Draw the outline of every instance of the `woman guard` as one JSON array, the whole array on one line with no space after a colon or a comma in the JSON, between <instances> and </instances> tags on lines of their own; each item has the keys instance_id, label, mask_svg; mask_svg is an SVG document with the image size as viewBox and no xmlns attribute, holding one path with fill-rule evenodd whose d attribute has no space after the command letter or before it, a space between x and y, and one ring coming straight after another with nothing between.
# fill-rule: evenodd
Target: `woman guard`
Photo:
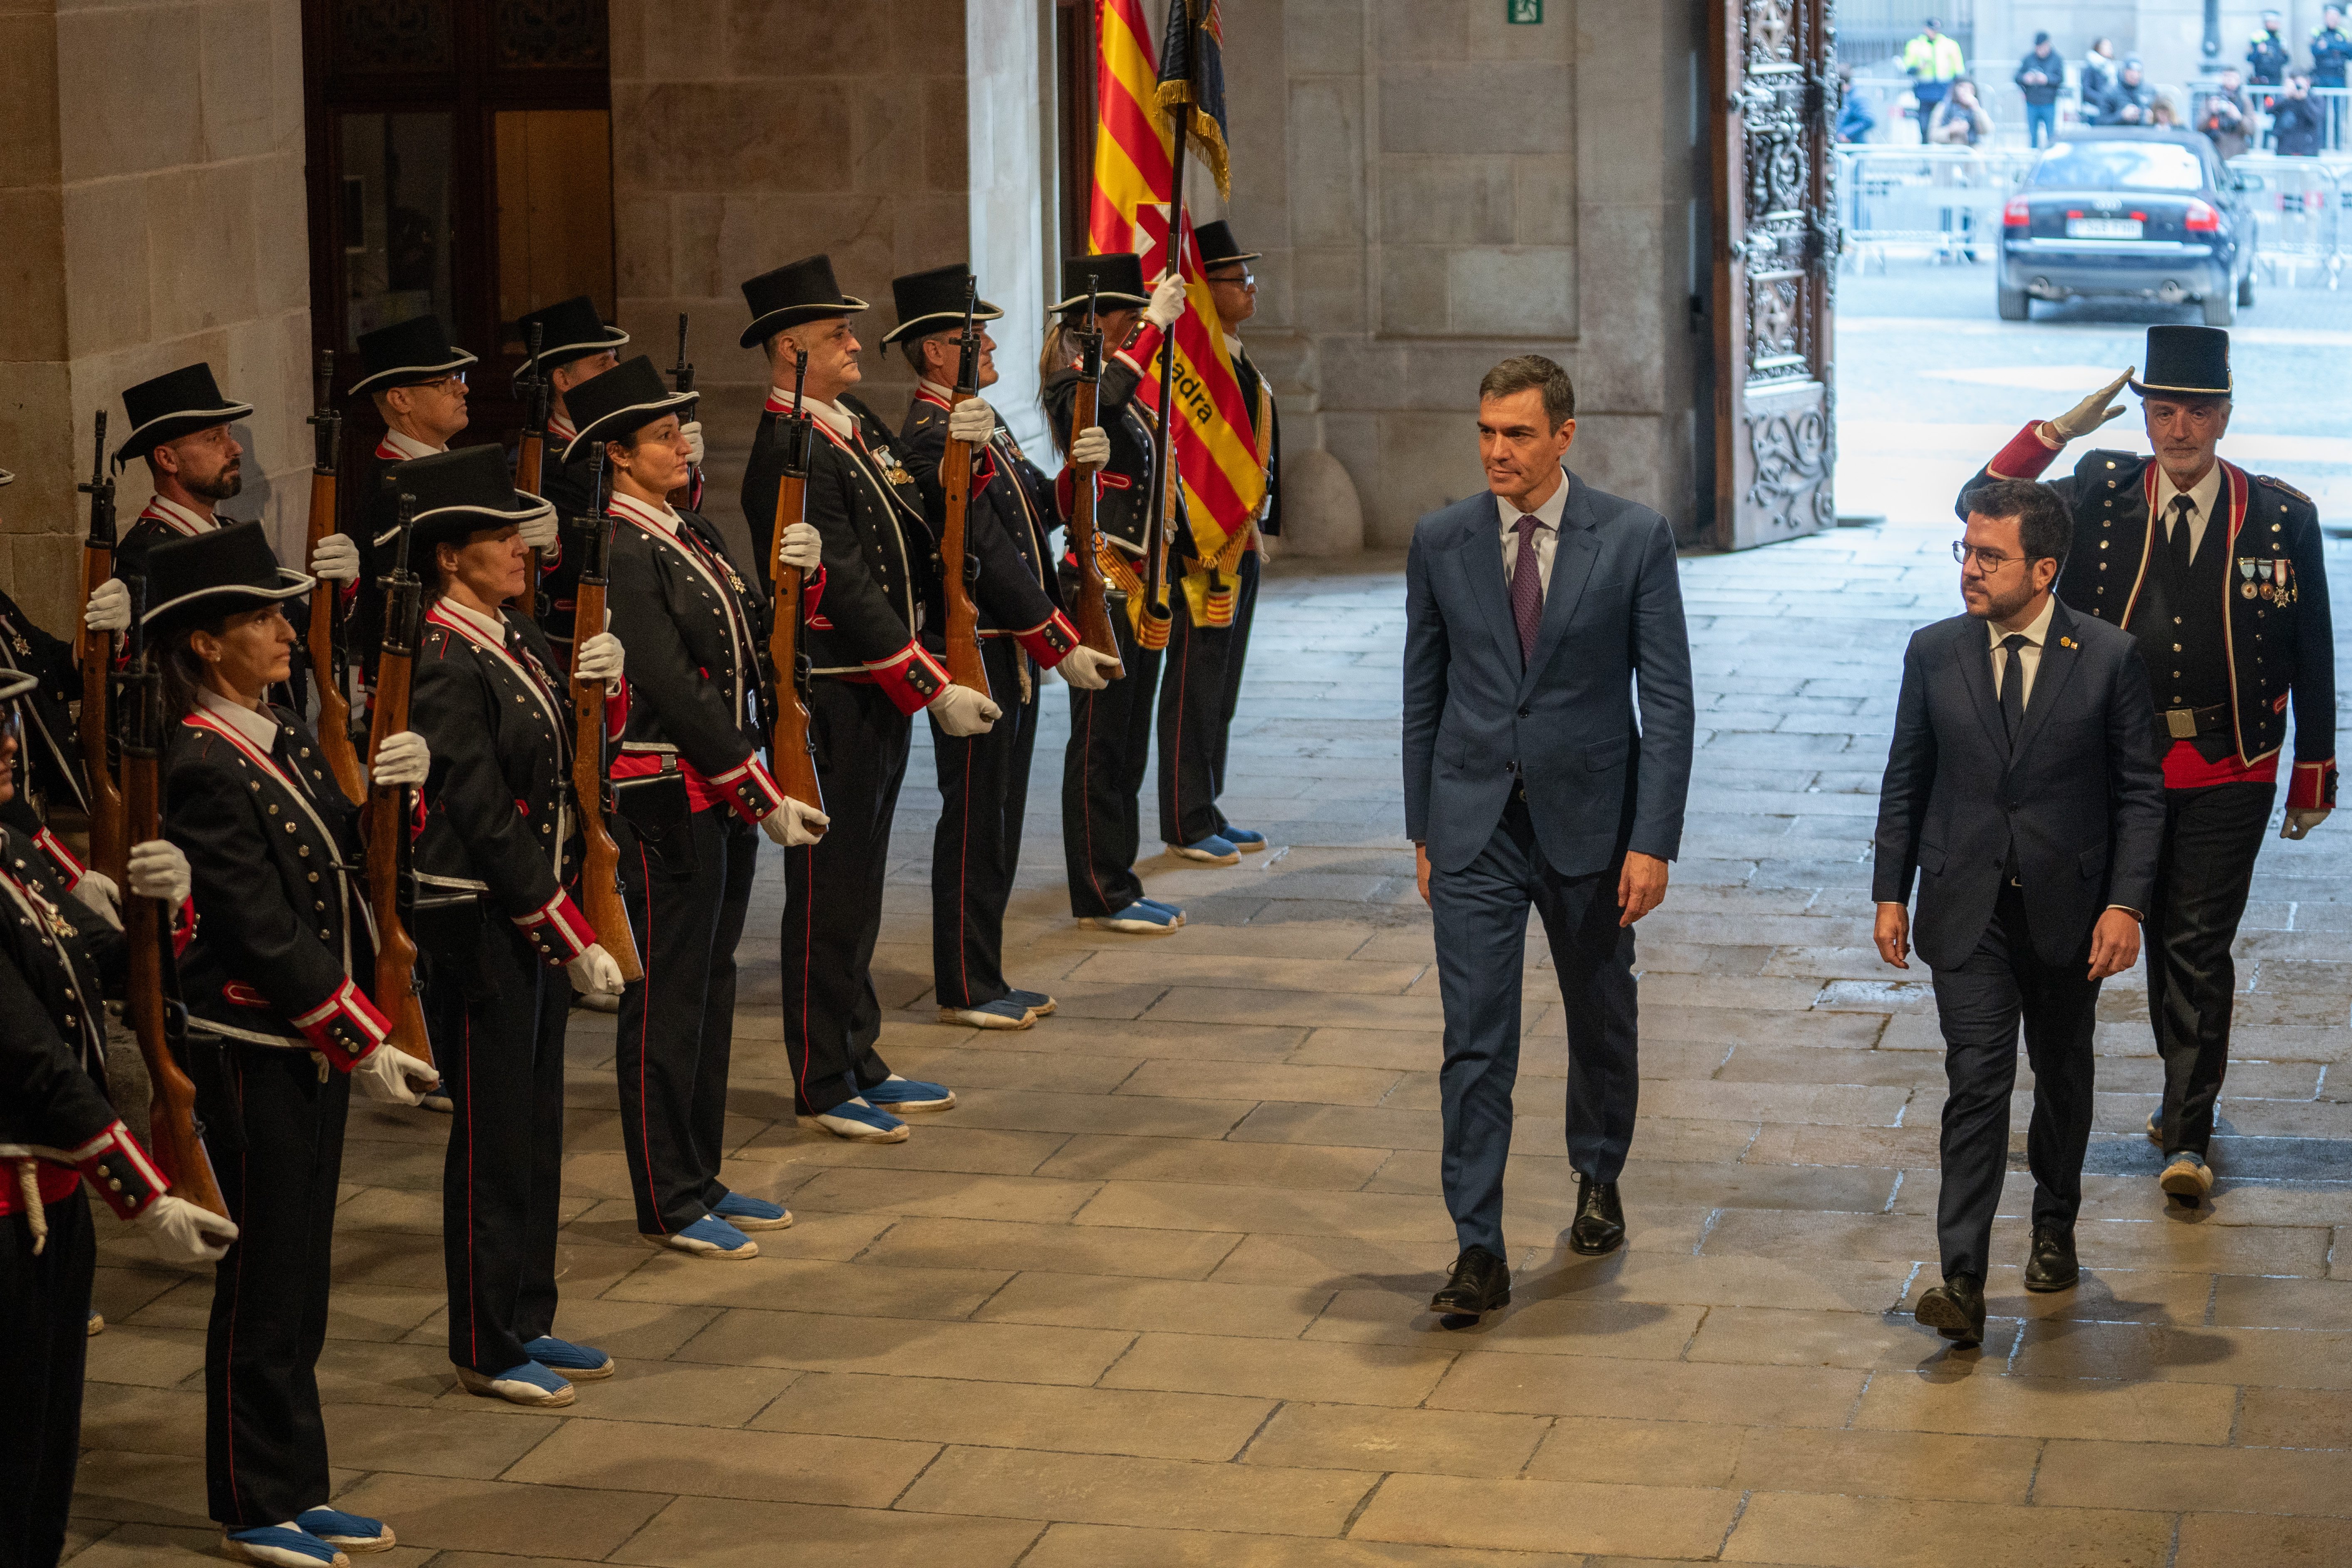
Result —
<instances>
[{"instance_id":1,"label":"woman guard","mask_svg":"<svg viewBox=\"0 0 2352 1568\"><path fill-rule=\"evenodd\" d=\"M719 1178L737 979L735 950L742 931L755 865L754 826L777 843L805 843L804 807L785 798L756 754L763 740L757 645L747 588L712 527L697 513L674 511L665 498L683 483L691 449L679 421L697 398L669 392L649 358L639 355L574 390L568 399L577 431L564 451L567 463L601 449L607 464L612 526L608 596L614 634L633 651L621 753L613 766L617 813L630 831L621 854L623 887L645 973L623 991L615 1040L623 1130L640 1233L651 1244L709 1258L751 1258L758 1249L745 1231L785 1227L792 1218L782 1206L729 1190ZM815 565L815 552L793 543L797 558Z\"/></svg>"},{"instance_id":2,"label":"woman guard","mask_svg":"<svg viewBox=\"0 0 2352 1568\"><path fill-rule=\"evenodd\" d=\"M415 936L429 963L424 1000L455 1121L444 1167L444 1221L450 1356L468 1391L538 1406L572 1404L571 1380L609 1377L614 1363L603 1352L552 1337L562 1146L564 1040L572 994L560 968L583 990L621 991L620 970L565 889L578 879L582 844L572 782L572 710L563 670L538 626L501 606L523 590L530 564L520 525L550 504L513 489L500 448L481 445L392 465L387 482L415 500L410 558L424 562L429 603L416 653L410 718L432 749L424 826L415 841ZM601 630L578 647L577 674L587 682L617 682L623 662L618 640Z\"/></svg>"},{"instance_id":3,"label":"woman guard","mask_svg":"<svg viewBox=\"0 0 2352 1568\"><path fill-rule=\"evenodd\" d=\"M373 934L361 868L359 815L327 773L313 733L302 717L262 701L266 688L286 678L295 634L280 605L312 588L310 577L279 567L257 522L157 544L147 557L144 630L163 657L166 705L173 717L164 783L166 836L187 855L197 923L180 966L207 1151L239 1237L219 1265L206 1345L206 1455L209 1505L232 1558L289 1568L343 1562L340 1548L374 1552L394 1544L389 1527L325 1507L331 1479L314 1368L326 1333L332 1237L346 1108L352 1081L372 1098L414 1105L435 1071L386 1042L390 1025L361 990L356 976L373 974ZM430 752L413 731L385 741L373 768L378 785L423 783Z\"/></svg>"}]
</instances>

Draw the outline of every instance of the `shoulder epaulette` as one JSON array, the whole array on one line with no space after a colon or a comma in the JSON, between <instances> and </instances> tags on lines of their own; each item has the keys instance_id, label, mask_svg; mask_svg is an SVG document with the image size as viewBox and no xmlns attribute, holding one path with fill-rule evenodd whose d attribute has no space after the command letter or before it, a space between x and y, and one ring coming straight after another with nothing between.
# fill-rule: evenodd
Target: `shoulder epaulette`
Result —
<instances>
[{"instance_id":1,"label":"shoulder epaulette","mask_svg":"<svg viewBox=\"0 0 2352 1568\"><path fill-rule=\"evenodd\" d=\"M2296 500L2310 504L2310 498L2284 480L2273 476L2260 474L2252 476L2253 481L2282 492Z\"/></svg>"}]
</instances>

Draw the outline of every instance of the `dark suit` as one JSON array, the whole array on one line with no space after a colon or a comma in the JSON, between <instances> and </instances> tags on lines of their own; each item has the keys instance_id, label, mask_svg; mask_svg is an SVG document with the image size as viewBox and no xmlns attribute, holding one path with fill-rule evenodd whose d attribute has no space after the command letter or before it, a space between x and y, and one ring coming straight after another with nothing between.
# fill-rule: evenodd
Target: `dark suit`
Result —
<instances>
[{"instance_id":1,"label":"dark suit","mask_svg":"<svg viewBox=\"0 0 2352 1568\"><path fill-rule=\"evenodd\" d=\"M1590 488L1572 475L1533 654L1523 660L1504 574L1497 500L1476 495L1421 520L1409 553L1402 743L1408 837L1427 846L1444 1021L1443 1179L1461 1242L1502 1256L1501 1184L1510 1133L1528 909L1540 910L1567 1006L1570 1049L1566 1145L1577 1172L1604 1183L1618 1179L1631 1140L1636 1102L1636 1009L1631 930L1618 927L1617 879L1627 849L1671 860L1679 849L1694 733L1689 658L1671 528L1655 511Z\"/></svg>"},{"instance_id":2,"label":"dark suit","mask_svg":"<svg viewBox=\"0 0 2352 1568\"><path fill-rule=\"evenodd\" d=\"M1948 1093L1943 1112L1938 1236L1945 1277L1987 1277L1991 1228L2007 1165L2008 1118L2021 1017L2036 1084L2027 1153L2035 1182L2034 1224L2070 1231L2080 1204L2080 1176L2093 1111L2093 1035L2099 983L2087 978L2093 927L2110 905L2145 912L2153 895L2166 808L2146 671L2131 636L2061 603L2054 605L2014 746L2001 711L1986 622L1962 615L1919 630L1909 643L1877 826L1873 899L1881 903L1908 903L1915 869L1920 883L1914 946L1932 971L1947 1054ZM2020 677L2013 653L2002 684Z\"/></svg>"}]
</instances>

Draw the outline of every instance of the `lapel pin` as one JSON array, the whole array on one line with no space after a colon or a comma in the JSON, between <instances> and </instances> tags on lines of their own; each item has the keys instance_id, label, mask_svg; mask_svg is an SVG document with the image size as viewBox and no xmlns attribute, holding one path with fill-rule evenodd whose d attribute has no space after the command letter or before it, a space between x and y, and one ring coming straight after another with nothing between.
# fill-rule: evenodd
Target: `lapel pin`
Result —
<instances>
[{"instance_id":1,"label":"lapel pin","mask_svg":"<svg viewBox=\"0 0 2352 1568\"><path fill-rule=\"evenodd\" d=\"M2073 649L2078 646L2070 637L2062 636L2059 641L2062 648Z\"/></svg>"}]
</instances>

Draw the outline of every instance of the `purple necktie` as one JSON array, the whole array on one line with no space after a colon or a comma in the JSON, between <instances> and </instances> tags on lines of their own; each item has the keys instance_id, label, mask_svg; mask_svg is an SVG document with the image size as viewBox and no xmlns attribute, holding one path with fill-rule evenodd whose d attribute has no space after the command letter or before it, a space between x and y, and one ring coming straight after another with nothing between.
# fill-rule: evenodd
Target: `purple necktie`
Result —
<instances>
[{"instance_id":1,"label":"purple necktie","mask_svg":"<svg viewBox=\"0 0 2352 1568\"><path fill-rule=\"evenodd\" d=\"M1521 514L1515 525L1518 540L1510 584L1510 598L1524 666L1532 657L1542 618L1543 591L1536 539L1540 521L1534 514Z\"/></svg>"}]
</instances>

